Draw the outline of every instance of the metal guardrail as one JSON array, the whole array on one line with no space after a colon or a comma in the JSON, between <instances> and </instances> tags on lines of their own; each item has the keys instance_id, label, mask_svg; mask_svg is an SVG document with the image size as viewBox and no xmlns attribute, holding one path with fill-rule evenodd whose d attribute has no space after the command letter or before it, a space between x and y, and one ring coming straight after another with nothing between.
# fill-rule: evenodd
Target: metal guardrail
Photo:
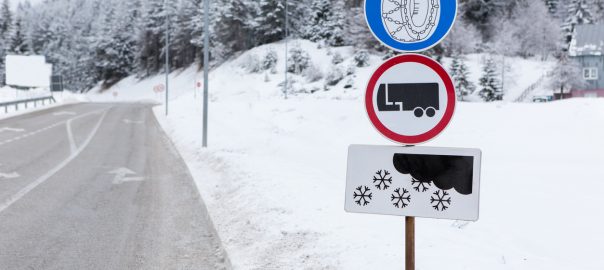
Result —
<instances>
[{"instance_id":1,"label":"metal guardrail","mask_svg":"<svg viewBox=\"0 0 604 270\"><path fill-rule=\"evenodd\" d=\"M18 111L19 109L19 105L24 104L24 108L26 109L28 108L28 104L33 103L35 109L38 105L39 102L43 107L48 100L48 104L55 103L56 103L56 101L53 96L47 96L49 97L44 97L28 99L15 101L0 103L0 107L4 107L5 114L6 113L8 113L8 108L11 106L15 106L15 110Z\"/></svg>"}]
</instances>

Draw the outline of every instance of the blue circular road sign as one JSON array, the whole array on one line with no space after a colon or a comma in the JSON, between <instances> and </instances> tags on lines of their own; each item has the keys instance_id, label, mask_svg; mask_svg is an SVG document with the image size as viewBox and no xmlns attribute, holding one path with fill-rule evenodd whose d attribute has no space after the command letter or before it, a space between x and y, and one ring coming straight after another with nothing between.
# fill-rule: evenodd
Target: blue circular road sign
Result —
<instances>
[{"instance_id":1,"label":"blue circular road sign","mask_svg":"<svg viewBox=\"0 0 604 270\"><path fill-rule=\"evenodd\" d=\"M453 26L457 12L457 0L365 0L365 14L367 22L371 31L378 40L386 46L401 52L417 52L429 49L441 42L447 35Z\"/></svg>"}]
</instances>

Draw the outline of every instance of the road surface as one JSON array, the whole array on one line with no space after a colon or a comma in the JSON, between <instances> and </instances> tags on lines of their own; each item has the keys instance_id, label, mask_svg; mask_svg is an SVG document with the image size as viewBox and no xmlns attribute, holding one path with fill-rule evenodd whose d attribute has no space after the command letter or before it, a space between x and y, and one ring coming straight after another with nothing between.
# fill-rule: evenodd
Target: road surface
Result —
<instances>
[{"instance_id":1,"label":"road surface","mask_svg":"<svg viewBox=\"0 0 604 270\"><path fill-rule=\"evenodd\" d=\"M154 118L150 105L138 104L79 104L59 107L0 121L0 269L229 269L229 264L208 214L185 164Z\"/></svg>"}]
</instances>

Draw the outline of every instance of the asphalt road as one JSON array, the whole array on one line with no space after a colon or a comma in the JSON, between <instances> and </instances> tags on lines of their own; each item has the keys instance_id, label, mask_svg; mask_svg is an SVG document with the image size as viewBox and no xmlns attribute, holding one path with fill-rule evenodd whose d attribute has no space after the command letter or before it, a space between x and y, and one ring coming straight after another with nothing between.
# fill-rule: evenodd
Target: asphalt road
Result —
<instances>
[{"instance_id":1,"label":"asphalt road","mask_svg":"<svg viewBox=\"0 0 604 270\"><path fill-rule=\"evenodd\" d=\"M0 269L229 269L229 263L186 165L158 124L148 104L79 104L55 108L0 121Z\"/></svg>"}]
</instances>

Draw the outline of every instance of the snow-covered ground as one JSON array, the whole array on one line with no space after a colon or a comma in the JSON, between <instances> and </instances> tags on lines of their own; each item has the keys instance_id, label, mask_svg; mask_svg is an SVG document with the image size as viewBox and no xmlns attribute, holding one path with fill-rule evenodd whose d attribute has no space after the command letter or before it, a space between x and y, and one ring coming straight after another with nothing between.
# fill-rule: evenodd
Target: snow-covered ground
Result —
<instances>
[{"instance_id":1,"label":"snow-covered ground","mask_svg":"<svg viewBox=\"0 0 604 270\"><path fill-rule=\"evenodd\" d=\"M208 149L201 149L202 123L201 99L192 92L196 74L189 70L173 76L174 93L169 117L163 117L163 105L155 108L160 121L174 141L190 168L235 269L402 269L404 264L404 220L399 217L351 214L343 212L347 146L351 144L392 145L373 129L365 114L362 97L366 80L381 59L373 56L371 67L356 69L353 88L342 88L346 80L329 91L294 95L285 100L281 97L279 84L282 80L283 52L275 72L249 74L244 67L251 54L263 55L267 50L282 51L282 43L255 49L215 69L210 75L211 94ZM604 157L604 99L575 99L545 104L485 103L461 103L452 124L440 137L429 144L433 146L474 147L483 149L481 219L477 223L419 219L417 226L417 269L601 269L604 259L600 254L604 236L601 232L604 220L600 207L604 202L598 191L604 188L604 173L598 170ZM162 76L140 81L129 79L102 94L92 94L92 100L153 99L152 85L163 82ZM326 50L318 50L314 44L303 42L301 46L310 51L316 66L328 73L330 56ZM526 88L538 72L522 60L518 60L524 71L518 73L517 89ZM322 82L304 83L304 77L294 76L302 88L321 87ZM351 48L340 48L346 62L350 62ZM471 72L476 73L477 65L472 63Z\"/></svg>"}]
</instances>

